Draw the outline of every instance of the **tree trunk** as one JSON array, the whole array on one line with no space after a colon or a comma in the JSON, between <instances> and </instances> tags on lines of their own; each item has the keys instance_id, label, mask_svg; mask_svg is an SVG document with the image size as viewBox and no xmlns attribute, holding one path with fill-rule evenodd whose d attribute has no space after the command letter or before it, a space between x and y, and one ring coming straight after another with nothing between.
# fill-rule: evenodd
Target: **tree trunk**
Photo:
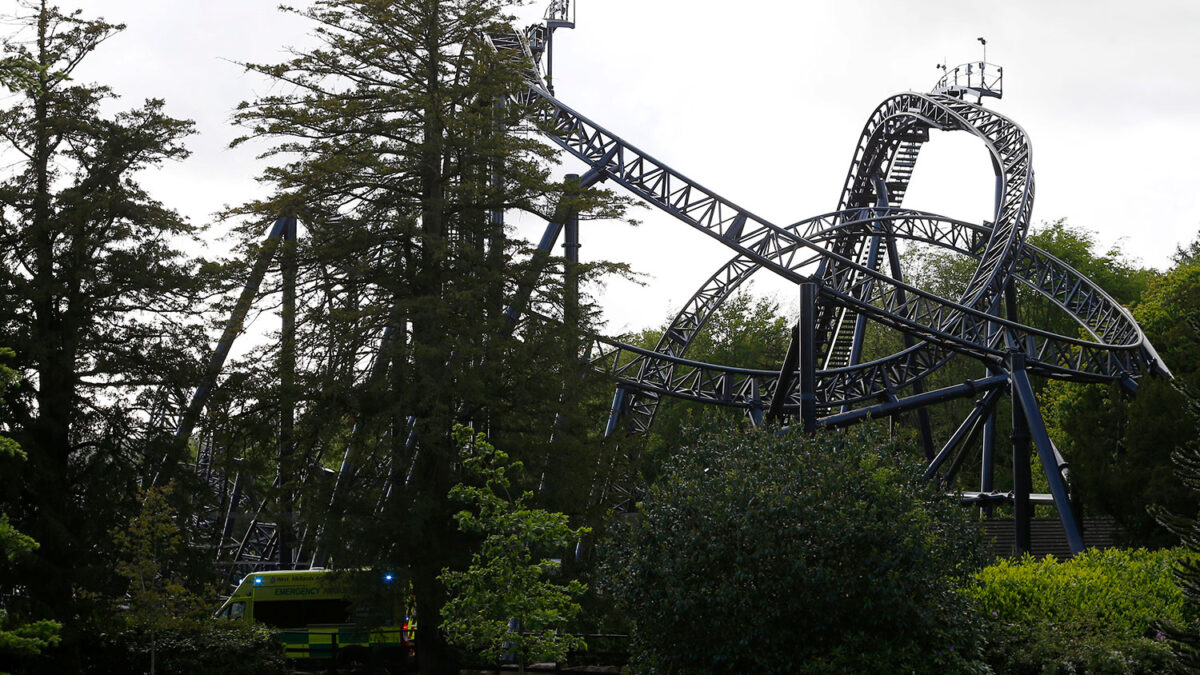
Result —
<instances>
[{"instance_id":1,"label":"tree trunk","mask_svg":"<svg viewBox=\"0 0 1200 675\"><path fill-rule=\"evenodd\" d=\"M72 593L71 585L73 556L70 542L74 527L67 471L71 447L72 412L75 408L75 378L76 340L62 313L71 313L71 306L60 308L55 300L54 244L50 178L51 134L47 88L49 84L48 68L54 64L48 49L48 14L43 1L37 27L37 44L39 63L43 68L39 73L39 86L34 103L35 142L31 165L36 180L29 233L35 264L32 287L34 320L28 341L29 357L37 373L37 416L30 428L30 441L26 447L32 479L27 484L28 503L36 505L38 517L29 532L39 543L38 557L41 567L30 579L30 596L40 601L40 616L62 619L71 615Z\"/></svg>"},{"instance_id":2,"label":"tree trunk","mask_svg":"<svg viewBox=\"0 0 1200 675\"><path fill-rule=\"evenodd\" d=\"M456 675L460 671L456 652L446 641L440 629L441 620L440 611L446 600L444 587L436 578L440 571L435 562L415 565L413 569L413 585L418 617L418 627L416 639L419 670L423 675Z\"/></svg>"}]
</instances>

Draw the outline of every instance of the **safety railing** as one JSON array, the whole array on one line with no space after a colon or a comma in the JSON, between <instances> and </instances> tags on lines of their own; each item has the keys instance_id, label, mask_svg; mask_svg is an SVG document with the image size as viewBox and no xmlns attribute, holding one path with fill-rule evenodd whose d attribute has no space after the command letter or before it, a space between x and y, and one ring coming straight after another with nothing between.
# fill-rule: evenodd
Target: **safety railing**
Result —
<instances>
[{"instance_id":1,"label":"safety railing","mask_svg":"<svg viewBox=\"0 0 1200 675\"><path fill-rule=\"evenodd\" d=\"M1001 98L1003 93L1003 68L997 65L979 61L959 65L946 71L933 88L931 93L940 94L958 94L969 92L981 96Z\"/></svg>"},{"instance_id":2,"label":"safety railing","mask_svg":"<svg viewBox=\"0 0 1200 675\"><path fill-rule=\"evenodd\" d=\"M570 0L552 0L545 13L543 18L547 22L547 26L551 28L563 27L568 28L574 28L575 24L575 12L573 4Z\"/></svg>"}]
</instances>

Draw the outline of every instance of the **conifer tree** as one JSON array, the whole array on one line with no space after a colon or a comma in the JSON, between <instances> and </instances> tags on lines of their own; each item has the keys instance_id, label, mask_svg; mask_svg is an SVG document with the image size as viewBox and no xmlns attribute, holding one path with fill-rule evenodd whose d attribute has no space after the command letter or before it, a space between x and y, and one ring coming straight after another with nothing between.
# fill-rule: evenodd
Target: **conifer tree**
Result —
<instances>
[{"instance_id":1,"label":"conifer tree","mask_svg":"<svg viewBox=\"0 0 1200 675\"><path fill-rule=\"evenodd\" d=\"M11 610L35 617L69 618L78 615L75 590L98 584L106 575L97 567L108 524L117 522L120 511L136 503L136 483L149 455L146 442L157 434L150 426L163 395L182 390L180 372L197 359L192 349L202 343L188 321L199 306L195 265L175 247L191 231L181 217L152 198L137 183L138 172L187 155L180 140L192 131L192 123L168 117L162 100L151 100L114 114L107 111L116 94L107 87L75 80L78 65L124 26L60 10L43 0L20 2L15 32L3 40L2 82L12 92L0 110L0 151L7 159L0 176L0 343L13 348L20 381L6 393L4 429L25 451L29 461L0 468L0 494L14 523L41 545L2 573L1 586L27 589L8 603Z\"/></svg>"},{"instance_id":2,"label":"conifer tree","mask_svg":"<svg viewBox=\"0 0 1200 675\"><path fill-rule=\"evenodd\" d=\"M587 496L589 471L598 461L568 404L582 398L574 329L550 322L528 322L515 330L505 316L506 300L531 270L497 213L515 209L546 215L563 189L548 173L549 148L530 133L510 95L520 91L522 64L499 59L481 38L487 29L503 29L502 3L491 0L318 0L307 10L293 10L312 21L321 44L281 64L246 66L276 81L275 94L242 104L236 116L250 138L270 143L265 155L276 162L263 176L275 186L274 196L238 210L266 218L296 212L306 227L297 252L300 295L297 323L297 424L294 474L317 462L333 469L347 445L357 481L348 489L343 485L323 531L335 565L397 564L411 571L418 615L420 663L423 672L449 672L455 659L438 627L446 592L438 576L444 568L462 569L469 560L472 541L458 530L450 488L462 480L452 430L455 423L468 423L524 461L537 487L580 481L572 490L542 490L559 498L556 511ZM586 191L573 196L577 209L620 215L623 204L602 191ZM533 298L534 305L552 314L563 315L562 285L552 284ZM305 494L311 508L329 496ZM579 314L585 323L593 314L585 302ZM274 346L255 361L272 362ZM246 231L248 242L261 235L256 229Z\"/></svg>"},{"instance_id":3,"label":"conifer tree","mask_svg":"<svg viewBox=\"0 0 1200 675\"><path fill-rule=\"evenodd\" d=\"M39 654L44 648L57 644L59 640L58 632L61 626L58 622L45 619L28 623L23 623L10 620L4 608L0 606L0 657L26 656ZM37 549L37 542L13 527L4 511L0 509L0 558L10 562ZM22 461L27 457L17 444L10 439L0 435L0 459ZM4 363L0 361L0 396L14 382L16 373ZM11 358L13 351L0 347L0 359ZM5 418L0 416L0 424Z\"/></svg>"},{"instance_id":4,"label":"conifer tree","mask_svg":"<svg viewBox=\"0 0 1200 675\"><path fill-rule=\"evenodd\" d=\"M1190 615L1200 614L1200 524L1200 513L1193 508L1184 513L1172 512L1159 505L1151 505L1150 511L1162 525L1179 538L1181 544L1191 551L1192 555L1181 558L1174 572L1176 581L1183 593ZM1164 626L1163 631L1170 638L1172 647L1183 668L1190 672L1200 670L1200 625L1194 624L1181 626ZM1176 465L1176 474L1181 484L1194 496L1200 496L1200 444L1194 439L1174 450L1172 457ZM1194 378L1181 379L1171 382L1185 399L1195 429L1200 430L1200 391L1194 383ZM1193 315L1181 322L1180 330L1185 340L1194 349L1200 348L1200 319Z\"/></svg>"}]
</instances>

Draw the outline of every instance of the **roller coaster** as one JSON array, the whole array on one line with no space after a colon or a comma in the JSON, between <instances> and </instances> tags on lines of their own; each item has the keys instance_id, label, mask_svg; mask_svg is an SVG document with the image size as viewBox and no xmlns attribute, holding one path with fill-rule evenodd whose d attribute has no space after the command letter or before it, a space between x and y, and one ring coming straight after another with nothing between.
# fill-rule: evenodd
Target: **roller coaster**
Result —
<instances>
[{"instance_id":1,"label":"roller coaster","mask_svg":"<svg viewBox=\"0 0 1200 675\"><path fill-rule=\"evenodd\" d=\"M837 206L833 211L784 225L773 223L691 179L556 99L551 85L554 31L575 26L570 0L554 0L543 21L523 31L508 28L485 36L494 51L523 65L526 88L512 98L527 111L529 124L587 169L567 183L577 189L608 181L729 249L731 257L694 292L651 350L599 335L588 336L581 360L617 383L605 435L648 432L661 403L669 397L743 410L753 424L810 432L914 413L926 456L925 478L949 484L971 452L979 451L979 489L962 493L963 503L985 507L1012 504L1019 550L1030 549L1029 521L1035 504L1055 507L1072 551L1083 550L1083 539L1069 487L1069 467L1047 433L1030 377L1120 385L1134 393L1141 376L1171 374L1128 311L1084 275L1027 241L1034 199L1033 149L1025 131L1012 120L982 105L985 99L1003 95L1003 69L983 60L948 69L928 93L904 92L883 100L868 117L856 145ZM714 314L738 287L763 270L797 286L800 303L786 356L778 369L766 370L688 360L688 349ZM905 194L931 130L972 135L988 152L996 179L992 220L973 223L902 207ZM221 513L210 524L219 534L218 560L242 569L309 565L320 558L302 533L297 548L283 546L249 485L218 470L203 443L196 466L222 498ZM272 256L297 233L295 218L279 218L268 237L202 382L180 421L176 434L190 437ZM946 250L975 261L973 272L959 295L945 298L906 281L900 242ZM564 234L568 259L577 259L578 225L565 194L538 247L548 254ZM928 407L971 397L976 402L947 440L935 442L927 414ZM1007 394L1011 411L1012 489L996 488L995 469L1002 451L997 436L998 405ZM1023 298L1037 298L1073 319L1073 335L1021 322ZM955 356L977 361L982 377L947 386L932 384ZM903 343L893 353L867 358L868 326L898 333ZM1044 472L1050 493L1032 493L1032 452ZM507 311L513 322L532 315L518 296ZM345 461L334 480L340 483L353 468Z\"/></svg>"}]
</instances>

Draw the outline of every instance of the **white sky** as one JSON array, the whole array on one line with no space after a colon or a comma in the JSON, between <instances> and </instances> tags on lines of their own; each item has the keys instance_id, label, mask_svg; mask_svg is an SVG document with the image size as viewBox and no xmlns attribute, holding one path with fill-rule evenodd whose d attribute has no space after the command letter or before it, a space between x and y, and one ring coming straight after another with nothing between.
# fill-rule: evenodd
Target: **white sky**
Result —
<instances>
[{"instance_id":1,"label":"white sky","mask_svg":"<svg viewBox=\"0 0 1200 675\"><path fill-rule=\"evenodd\" d=\"M927 91L937 79L936 63L957 64L982 58L977 36L988 38L988 60L1005 68L1005 99L988 103L1023 126L1033 140L1037 188L1034 222L1063 218L1096 231L1105 246L1117 243L1145 264L1163 268L1177 243L1190 241L1200 229L1200 3L1193 0L913 0L727 1L705 0L578 0L578 28L556 33L555 81L559 98L595 121L722 195L780 224L833 210L862 125L878 103L901 90ZM307 25L275 10L276 0L82 0L85 13L128 24L128 30L107 43L85 63L79 78L110 84L130 106L146 97L165 97L169 114L195 120L199 134L189 141L193 157L144 177L153 194L201 225L220 207L261 196L255 148L226 149L237 132L228 122L236 103L270 91L270 83L241 71L232 61L274 62L285 57L284 46L305 44ZM604 295L612 333L658 323L681 304L732 253L668 217L644 209L642 228L590 221L582 226L582 258L624 261L650 276L646 288L615 282ZM991 210L992 180L986 153L970 139L946 135L925 146L905 205L978 221ZM512 218L519 231L535 239L545 224ZM532 21L546 2L519 10ZM584 167L566 158L563 170L581 172ZM4 13L12 14L13 0L0 0ZM760 282L759 290L773 291L778 285Z\"/></svg>"}]
</instances>

